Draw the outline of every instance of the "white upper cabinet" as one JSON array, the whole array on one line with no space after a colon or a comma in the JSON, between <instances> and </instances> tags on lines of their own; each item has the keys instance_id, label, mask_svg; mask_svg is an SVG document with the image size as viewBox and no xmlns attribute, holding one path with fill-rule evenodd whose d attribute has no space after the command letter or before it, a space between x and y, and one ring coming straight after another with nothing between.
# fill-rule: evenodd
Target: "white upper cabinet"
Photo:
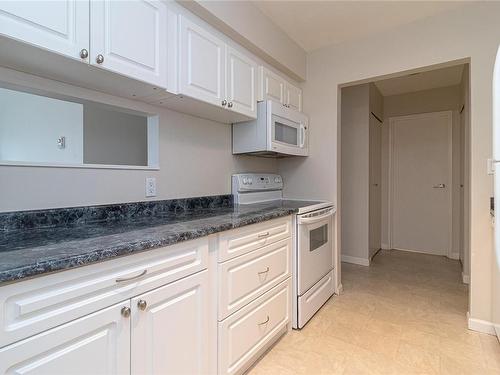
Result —
<instances>
[{"instance_id":1,"label":"white upper cabinet","mask_svg":"<svg viewBox=\"0 0 500 375\"><path fill-rule=\"evenodd\" d=\"M145 82L162 87L166 87L167 71L167 10L166 5L159 1L143 0L130 1L92 0L91 5L90 29L91 39L90 63L101 67L136 79Z\"/></svg>"},{"instance_id":2,"label":"white upper cabinet","mask_svg":"<svg viewBox=\"0 0 500 375\"><path fill-rule=\"evenodd\" d=\"M256 84L257 64L247 56L227 45L226 56L226 92L228 108L251 117L256 117L256 106L257 102L256 93Z\"/></svg>"},{"instance_id":3,"label":"white upper cabinet","mask_svg":"<svg viewBox=\"0 0 500 375\"><path fill-rule=\"evenodd\" d=\"M268 100L268 99L284 104L285 102L285 80L273 72L261 66L260 69L260 75L259 79L260 85L259 101Z\"/></svg>"},{"instance_id":4,"label":"white upper cabinet","mask_svg":"<svg viewBox=\"0 0 500 375\"><path fill-rule=\"evenodd\" d=\"M57 1L0 1L0 34L76 59L81 59L80 55L85 56L89 51L89 1L71 0L61 0Z\"/></svg>"},{"instance_id":5,"label":"white upper cabinet","mask_svg":"<svg viewBox=\"0 0 500 375\"><path fill-rule=\"evenodd\" d=\"M209 290L208 271L204 271L144 294L132 299L132 327L131 356L132 375L145 374L206 374L212 372L209 368L209 348L216 343L216 337L210 337L209 320Z\"/></svg>"},{"instance_id":6,"label":"white upper cabinet","mask_svg":"<svg viewBox=\"0 0 500 375\"><path fill-rule=\"evenodd\" d=\"M73 374L77 375L100 374L128 374L130 367L130 317L125 316L124 309L129 309L129 301L107 308L8 346L0 349L0 374Z\"/></svg>"},{"instance_id":7,"label":"white upper cabinet","mask_svg":"<svg viewBox=\"0 0 500 375\"><path fill-rule=\"evenodd\" d=\"M259 94L258 101L271 100L283 104L285 107L292 108L298 111L302 111L302 90L289 82L277 74L266 68L261 66L259 70Z\"/></svg>"},{"instance_id":8,"label":"white upper cabinet","mask_svg":"<svg viewBox=\"0 0 500 375\"><path fill-rule=\"evenodd\" d=\"M288 108L292 108L298 111L302 111L302 90L299 88L287 82L285 86L285 103Z\"/></svg>"},{"instance_id":9,"label":"white upper cabinet","mask_svg":"<svg viewBox=\"0 0 500 375\"><path fill-rule=\"evenodd\" d=\"M212 104L218 106L224 106L227 102L223 103L224 97L225 75L224 56L225 46L224 42L205 29L184 17L180 15L180 38L179 87L180 93Z\"/></svg>"}]
</instances>

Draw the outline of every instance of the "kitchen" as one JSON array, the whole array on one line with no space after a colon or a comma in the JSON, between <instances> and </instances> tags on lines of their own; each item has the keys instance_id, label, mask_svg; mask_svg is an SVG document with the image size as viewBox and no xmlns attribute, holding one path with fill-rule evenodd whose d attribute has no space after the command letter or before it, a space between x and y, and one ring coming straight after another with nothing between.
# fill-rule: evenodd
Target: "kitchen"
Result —
<instances>
[{"instance_id":1,"label":"kitchen","mask_svg":"<svg viewBox=\"0 0 500 375\"><path fill-rule=\"evenodd\" d=\"M1 372L70 373L77 363L80 373L240 373L248 370L281 336L301 335L300 327L315 320L314 312L342 297L339 230L341 210L337 187L336 101L338 85L369 78L471 56L472 82L478 79L473 52L453 51L439 58L423 58L417 66L407 61L365 71L353 45L343 45L350 62L343 67L341 58L328 70L332 57L320 50L285 60L283 50L269 48L269 35L288 40L281 46L296 54L298 45L259 10L256 14L252 3L224 3L232 17L214 19L218 2L112 2L108 1L0 2L0 56L2 92L23 104L5 106L2 113L14 107L17 117L6 124L21 124L28 115L54 128L20 135L7 127L1 138L9 136L12 153L2 157L0 215L3 232L1 274L2 327L0 353ZM477 276L483 261L489 264L486 253L471 260L471 322L489 321L488 303L475 291L490 282ZM274 32L263 38L237 27L235 19L258 14L263 28ZM56 128L60 107L68 109L80 139L76 150L71 136ZM478 200L492 192L484 189L472 196L472 241L478 241L477 223L484 221ZM485 4L472 7L469 17L451 8L452 19L467 23L470 16L480 18L492 12ZM111 126L126 119L140 123L141 130L132 136ZM309 241L301 241L300 220L312 226ZM54 157L37 150L46 136ZM308 292L318 298L301 310L301 300ZM135 164L123 160L137 148L141 150ZM472 165L473 179L483 182L486 178ZM481 164L483 159L474 148L471 162ZM89 138L91 113L97 135ZM472 90L473 104L486 93ZM488 43L488 52L478 52L480 60L494 53ZM435 22L422 18L434 27L443 21L438 13ZM477 243L474 248L492 247L491 233L489 243ZM300 261L301 247L311 260ZM313 221L326 219L316 232ZM308 271L300 273L300 264L308 264ZM309 279L300 289L300 277ZM74 159L64 159L70 150Z\"/></svg>"}]
</instances>

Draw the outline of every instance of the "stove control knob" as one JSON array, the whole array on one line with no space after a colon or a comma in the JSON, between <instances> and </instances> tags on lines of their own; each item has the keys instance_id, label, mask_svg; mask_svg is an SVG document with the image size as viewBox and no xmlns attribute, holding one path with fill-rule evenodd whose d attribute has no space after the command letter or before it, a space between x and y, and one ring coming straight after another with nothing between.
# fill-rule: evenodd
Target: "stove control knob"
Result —
<instances>
[{"instance_id":1,"label":"stove control knob","mask_svg":"<svg viewBox=\"0 0 500 375\"><path fill-rule=\"evenodd\" d=\"M246 185L248 181L249 180L245 177L242 178L242 182L245 186Z\"/></svg>"},{"instance_id":2,"label":"stove control knob","mask_svg":"<svg viewBox=\"0 0 500 375\"><path fill-rule=\"evenodd\" d=\"M275 177L274 180L275 183L280 183L281 181L281 179L279 177Z\"/></svg>"},{"instance_id":3,"label":"stove control knob","mask_svg":"<svg viewBox=\"0 0 500 375\"><path fill-rule=\"evenodd\" d=\"M253 183L253 179L252 178L248 178L248 184L252 184Z\"/></svg>"}]
</instances>

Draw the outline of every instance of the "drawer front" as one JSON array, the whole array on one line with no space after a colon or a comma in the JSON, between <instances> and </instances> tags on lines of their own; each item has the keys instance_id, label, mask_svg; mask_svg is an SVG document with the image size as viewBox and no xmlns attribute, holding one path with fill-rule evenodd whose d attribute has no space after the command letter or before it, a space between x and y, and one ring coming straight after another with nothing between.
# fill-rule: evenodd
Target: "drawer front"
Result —
<instances>
[{"instance_id":1,"label":"drawer front","mask_svg":"<svg viewBox=\"0 0 500 375\"><path fill-rule=\"evenodd\" d=\"M298 297L298 327L294 328L302 328L334 293L334 271L332 270L305 293L302 296Z\"/></svg>"},{"instance_id":2,"label":"drawer front","mask_svg":"<svg viewBox=\"0 0 500 375\"><path fill-rule=\"evenodd\" d=\"M59 325L145 292L207 268L208 260L208 238L202 238L121 258L16 283L0 287L0 347Z\"/></svg>"},{"instance_id":3,"label":"drawer front","mask_svg":"<svg viewBox=\"0 0 500 375\"><path fill-rule=\"evenodd\" d=\"M290 237L292 232L292 220L290 215L286 217L256 224L245 227L232 230L220 234L219 239L219 250L218 255L219 263L247 253L267 245L281 240Z\"/></svg>"},{"instance_id":4,"label":"drawer front","mask_svg":"<svg viewBox=\"0 0 500 375\"><path fill-rule=\"evenodd\" d=\"M279 337L290 321L291 280L288 279L254 301L219 324L219 374L233 374L242 372L251 365L251 361L260 350Z\"/></svg>"},{"instance_id":5,"label":"drawer front","mask_svg":"<svg viewBox=\"0 0 500 375\"><path fill-rule=\"evenodd\" d=\"M220 321L239 309L249 303L257 297L289 277L291 268L291 238L289 238L264 247L260 249L220 264L218 265L219 291L219 306L218 315Z\"/></svg>"}]
</instances>

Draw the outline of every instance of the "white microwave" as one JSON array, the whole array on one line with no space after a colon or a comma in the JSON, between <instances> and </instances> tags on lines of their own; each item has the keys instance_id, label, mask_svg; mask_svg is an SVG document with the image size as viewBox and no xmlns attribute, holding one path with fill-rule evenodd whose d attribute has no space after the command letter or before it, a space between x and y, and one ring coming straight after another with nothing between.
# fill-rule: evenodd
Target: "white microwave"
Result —
<instances>
[{"instance_id":1,"label":"white microwave","mask_svg":"<svg viewBox=\"0 0 500 375\"><path fill-rule=\"evenodd\" d=\"M279 103L269 100L257 103L257 119L239 123L232 125L233 150L233 154L250 154L266 156L281 156L285 155L308 156L308 119L306 115L293 109L288 108Z\"/></svg>"}]
</instances>

